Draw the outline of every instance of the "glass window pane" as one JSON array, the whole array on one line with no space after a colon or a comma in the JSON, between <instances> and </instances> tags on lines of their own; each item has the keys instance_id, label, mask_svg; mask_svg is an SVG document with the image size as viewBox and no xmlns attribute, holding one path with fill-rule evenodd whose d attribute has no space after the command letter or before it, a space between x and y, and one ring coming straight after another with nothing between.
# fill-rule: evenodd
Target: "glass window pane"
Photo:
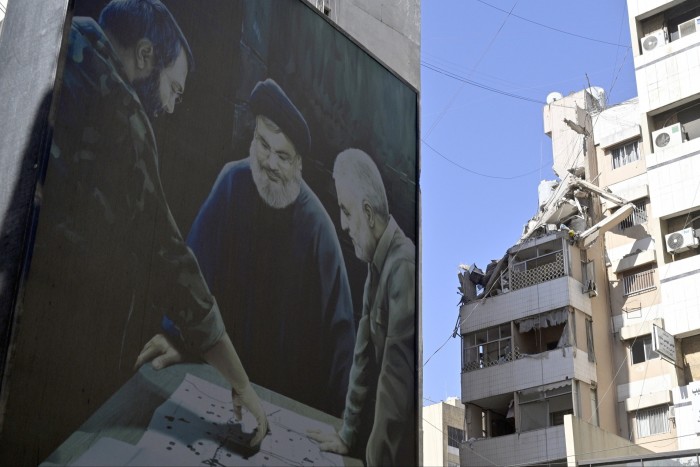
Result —
<instances>
[{"instance_id":1,"label":"glass window pane","mask_svg":"<svg viewBox=\"0 0 700 467\"><path fill-rule=\"evenodd\" d=\"M500 326L501 337L510 337L511 335L511 328L510 323L505 323Z\"/></svg>"},{"instance_id":2,"label":"glass window pane","mask_svg":"<svg viewBox=\"0 0 700 467\"><path fill-rule=\"evenodd\" d=\"M652 347L652 341L650 336L644 339L644 345L646 357L647 360L653 359L659 357L658 353L653 350Z\"/></svg>"},{"instance_id":3,"label":"glass window pane","mask_svg":"<svg viewBox=\"0 0 700 467\"><path fill-rule=\"evenodd\" d=\"M498 362L498 357L499 349L498 342L493 342L485 345L485 359L487 363L494 362Z\"/></svg>"},{"instance_id":4,"label":"glass window pane","mask_svg":"<svg viewBox=\"0 0 700 467\"><path fill-rule=\"evenodd\" d=\"M640 363L645 361L644 344L643 339L638 339L634 341L631 348L632 358L632 364Z\"/></svg>"}]
</instances>

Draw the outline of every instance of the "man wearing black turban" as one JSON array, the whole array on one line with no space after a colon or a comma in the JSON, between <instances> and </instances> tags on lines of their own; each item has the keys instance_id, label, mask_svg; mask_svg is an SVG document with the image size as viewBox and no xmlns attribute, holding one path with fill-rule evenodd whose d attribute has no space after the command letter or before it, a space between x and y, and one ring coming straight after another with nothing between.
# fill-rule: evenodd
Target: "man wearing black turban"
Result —
<instances>
[{"instance_id":1,"label":"man wearing black turban","mask_svg":"<svg viewBox=\"0 0 700 467\"><path fill-rule=\"evenodd\" d=\"M248 158L225 165L194 222L187 241L197 258L211 291L217 298L226 327L252 381L291 398L336 416L342 416L353 352L355 336L350 290L343 258L334 226L322 204L301 177L303 155L309 153L311 142L308 126L301 113L275 81L268 79L258 83L252 91L249 104L257 120Z\"/></svg>"}]
</instances>

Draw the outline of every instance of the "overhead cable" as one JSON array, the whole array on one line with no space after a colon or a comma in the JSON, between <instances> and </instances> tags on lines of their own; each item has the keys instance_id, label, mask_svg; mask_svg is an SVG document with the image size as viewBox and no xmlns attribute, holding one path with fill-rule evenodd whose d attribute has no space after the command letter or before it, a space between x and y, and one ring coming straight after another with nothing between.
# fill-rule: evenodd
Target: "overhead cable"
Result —
<instances>
[{"instance_id":1,"label":"overhead cable","mask_svg":"<svg viewBox=\"0 0 700 467\"><path fill-rule=\"evenodd\" d=\"M519 175L509 176L500 176L487 174L475 171L461 165L445 156L421 138L421 142L424 144L436 154L457 167L474 175L475 175L487 178L505 180L511 180L528 176L539 171L543 167L539 167L533 170Z\"/></svg>"},{"instance_id":2,"label":"overhead cable","mask_svg":"<svg viewBox=\"0 0 700 467\"><path fill-rule=\"evenodd\" d=\"M502 12L507 13L511 16L515 17L522 20L557 32L569 35L583 39L600 43L613 46L625 48L631 48L631 45L623 45L581 35L573 33L563 30L546 25L512 13L495 6L482 0L475 0L480 3Z\"/></svg>"}]
</instances>

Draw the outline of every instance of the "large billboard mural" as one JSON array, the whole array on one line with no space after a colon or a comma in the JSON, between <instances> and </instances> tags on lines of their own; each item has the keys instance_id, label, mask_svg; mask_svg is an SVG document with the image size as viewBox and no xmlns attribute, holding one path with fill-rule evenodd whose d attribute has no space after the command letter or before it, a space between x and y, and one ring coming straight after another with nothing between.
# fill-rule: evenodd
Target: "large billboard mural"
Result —
<instances>
[{"instance_id":1,"label":"large billboard mural","mask_svg":"<svg viewBox=\"0 0 700 467\"><path fill-rule=\"evenodd\" d=\"M165 465L243 465L418 464L418 339L417 294L418 196L417 93L304 1L76 0L70 5L52 112L53 135L37 187L34 243L18 307L6 382L3 387L4 413L0 445L1 463Z\"/></svg>"}]
</instances>

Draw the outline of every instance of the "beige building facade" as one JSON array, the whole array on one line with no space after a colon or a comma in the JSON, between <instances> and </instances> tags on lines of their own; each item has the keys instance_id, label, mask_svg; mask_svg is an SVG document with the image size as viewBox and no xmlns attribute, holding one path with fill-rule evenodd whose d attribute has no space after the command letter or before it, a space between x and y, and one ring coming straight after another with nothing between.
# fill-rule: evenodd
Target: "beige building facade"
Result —
<instances>
[{"instance_id":1,"label":"beige building facade","mask_svg":"<svg viewBox=\"0 0 700 467\"><path fill-rule=\"evenodd\" d=\"M460 465L459 447L466 440L464 426L464 406L457 397L451 397L443 401L424 407L422 423L423 437L423 449L421 466L435 466L454 467Z\"/></svg>"},{"instance_id":2,"label":"beige building facade","mask_svg":"<svg viewBox=\"0 0 700 467\"><path fill-rule=\"evenodd\" d=\"M614 106L608 106L603 88L592 87L570 95L549 94L544 111L544 131L552 138L553 167L558 179L539 184L540 210L526 225L520 241L483 272L474 265L462 267L461 282L464 298L460 311L462 343L462 394L467 442L461 446L461 465L482 465L485 459L498 465L526 464L574 465L587 460L700 448L700 215L700 4L696 1L627 0L638 97Z\"/></svg>"}]
</instances>

